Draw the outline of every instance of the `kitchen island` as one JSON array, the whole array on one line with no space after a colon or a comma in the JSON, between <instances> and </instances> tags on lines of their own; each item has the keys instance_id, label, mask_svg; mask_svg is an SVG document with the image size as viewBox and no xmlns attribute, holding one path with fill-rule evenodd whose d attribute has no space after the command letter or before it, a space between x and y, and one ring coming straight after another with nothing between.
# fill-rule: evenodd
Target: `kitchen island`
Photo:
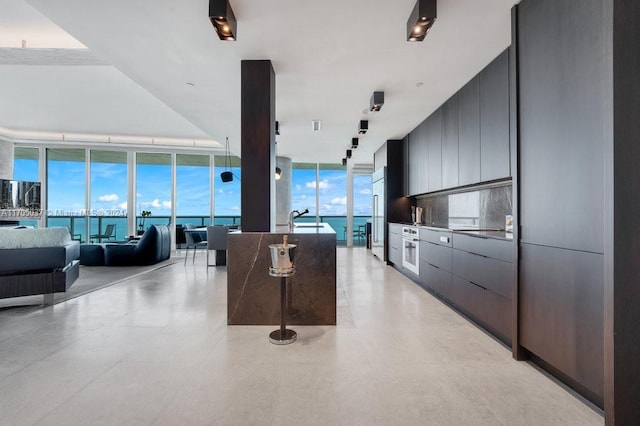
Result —
<instances>
[{"instance_id":1,"label":"kitchen island","mask_svg":"<svg viewBox=\"0 0 640 426\"><path fill-rule=\"evenodd\" d=\"M227 324L232 325L278 325L280 320L280 278L269 276L269 267L271 263L269 245L282 243L284 235L288 235L289 244L296 244L294 259L296 273L287 279L287 325L336 325L336 232L326 223L299 223L291 233L286 226L280 232L246 232L229 234L227 253L228 258L227 299Z\"/></svg>"}]
</instances>

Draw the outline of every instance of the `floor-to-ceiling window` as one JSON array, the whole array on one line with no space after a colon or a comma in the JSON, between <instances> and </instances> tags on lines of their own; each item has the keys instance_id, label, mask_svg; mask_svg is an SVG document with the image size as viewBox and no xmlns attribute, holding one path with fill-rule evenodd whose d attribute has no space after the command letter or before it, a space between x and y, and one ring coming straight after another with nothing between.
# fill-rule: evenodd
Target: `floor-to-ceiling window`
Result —
<instances>
[{"instance_id":1,"label":"floor-to-ceiling window","mask_svg":"<svg viewBox=\"0 0 640 426\"><path fill-rule=\"evenodd\" d=\"M39 176L39 148L17 147L14 150L14 169L13 180L36 182L40 181Z\"/></svg>"},{"instance_id":2,"label":"floor-to-ceiling window","mask_svg":"<svg viewBox=\"0 0 640 426\"><path fill-rule=\"evenodd\" d=\"M310 210L308 214L297 221L307 221L316 222L316 216L317 172L317 167L316 163L292 163L291 194L291 206L292 210L304 211L306 209Z\"/></svg>"},{"instance_id":3,"label":"floor-to-ceiling window","mask_svg":"<svg viewBox=\"0 0 640 426\"><path fill-rule=\"evenodd\" d=\"M215 156L214 183L215 192L214 197L214 206L215 224L219 224L232 225L240 223L241 205L241 176L240 159L236 157ZM220 174L226 171L230 171L233 176L233 180L229 182L222 182Z\"/></svg>"},{"instance_id":4,"label":"floor-to-ceiling window","mask_svg":"<svg viewBox=\"0 0 640 426\"><path fill-rule=\"evenodd\" d=\"M309 208L309 214L296 221L301 222L318 221L330 224L336 232L337 241L340 246L347 243L347 189L349 184L347 171L344 166L337 164L293 163L292 168L292 209L302 211ZM365 231L366 222L369 218L371 209L370 202L370 176L368 181L369 191L369 204L366 208L363 200L366 185L360 182L360 176L358 176L358 197L357 204L358 210L354 212L354 224L353 228L355 245L362 245L366 243Z\"/></svg>"},{"instance_id":5,"label":"floor-to-ceiling window","mask_svg":"<svg viewBox=\"0 0 640 426\"><path fill-rule=\"evenodd\" d=\"M97 242L112 240L124 240L127 234L127 187L128 183L127 162L127 153L119 151L110 151L90 150L90 192L91 196L90 203L90 238Z\"/></svg>"},{"instance_id":6,"label":"floor-to-ceiling window","mask_svg":"<svg viewBox=\"0 0 640 426\"><path fill-rule=\"evenodd\" d=\"M87 241L86 226L86 162L85 149L51 148L46 150L47 172L47 226L65 226L69 228L72 238Z\"/></svg>"},{"instance_id":7,"label":"floor-to-ceiling window","mask_svg":"<svg viewBox=\"0 0 640 426\"><path fill-rule=\"evenodd\" d=\"M146 228L152 224L169 224L171 216L171 195L172 191L171 158L171 154L159 153L137 153L136 158L136 226L138 233L143 233Z\"/></svg>"},{"instance_id":8,"label":"floor-to-ceiling window","mask_svg":"<svg viewBox=\"0 0 640 426\"><path fill-rule=\"evenodd\" d=\"M336 233L337 239L341 244L347 241L347 173L345 167L340 165L328 164L319 164L319 177L317 185L320 221L330 224Z\"/></svg>"},{"instance_id":9,"label":"floor-to-ceiling window","mask_svg":"<svg viewBox=\"0 0 640 426\"><path fill-rule=\"evenodd\" d=\"M17 147L14 150L14 168L13 179L18 181L39 182L39 148ZM23 226L37 226L37 219L31 219L27 220L20 220L19 223Z\"/></svg>"},{"instance_id":10,"label":"floor-to-ceiling window","mask_svg":"<svg viewBox=\"0 0 640 426\"><path fill-rule=\"evenodd\" d=\"M371 219L372 211L372 183L370 174L362 175L357 174L353 176L353 221L354 245L366 245L366 223Z\"/></svg>"},{"instance_id":11,"label":"floor-to-ceiling window","mask_svg":"<svg viewBox=\"0 0 640 426\"><path fill-rule=\"evenodd\" d=\"M207 226L210 222L210 155L203 155L176 154L176 223L181 224L192 223L198 226Z\"/></svg>"}]
</instances>

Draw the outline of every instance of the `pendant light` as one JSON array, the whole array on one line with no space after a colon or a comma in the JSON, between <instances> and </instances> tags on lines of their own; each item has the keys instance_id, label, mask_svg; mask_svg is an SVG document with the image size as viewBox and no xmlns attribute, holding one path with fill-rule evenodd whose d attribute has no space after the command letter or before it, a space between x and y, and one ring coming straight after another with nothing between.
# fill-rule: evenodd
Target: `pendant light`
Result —
<instances>
[{"instance_id":1,"label":"pendant light","mask_svg":"<svg viewBox=\"0 0 640 426\"><path fill-rule=\"evenodd\" d=\"M276 165L275 172L275 178L276 180L280 180L282 174L282 170L277 165L277 142L276 140L274 144L275 148ZM278 128L278 121L276 121L276 131Z\"/></svg>"},{"instance_id":2,"label":"pendant light","mask_svg":"<svg viewBox=\"0 0 640 426\"><path fill-rule=\"evenodd\" d=\"M233 175L231 171L230 170L230 166L231 160L230 162L229 141L227 136L226 140L225 157L225 171L220 174L221 179L223 183L229 182L233 181Z\"/></svg>"}]
</instances>

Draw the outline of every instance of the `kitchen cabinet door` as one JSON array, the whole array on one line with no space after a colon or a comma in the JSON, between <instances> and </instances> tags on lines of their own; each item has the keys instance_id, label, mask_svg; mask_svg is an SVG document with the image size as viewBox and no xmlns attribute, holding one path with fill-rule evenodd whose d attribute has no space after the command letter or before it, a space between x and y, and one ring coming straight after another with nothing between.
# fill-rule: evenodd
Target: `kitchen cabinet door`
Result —
<instances>
[{"instance_id":1,"label":"kitchen cabinet door","mask_svg":"<svg viewBox=\"0 0 640 426\"><path fill-rule=\"evenodd\" d=\"M408 196L419 194L418 189L419 180L418 176L419 170L418 156L419 148L419 126L408 135L408 145L409 147L407 155L408 171Z\"/></svg>"},{"instance_id":2,"label":"kitchen cabinet door","mask_svg":"<svg viewBox=\"0 0 640 426\"><path fill-rule=\"evenodd\" d=\"M603 281L604 255L528 244L521 244L519 263L520 344L546 362L586 388L602 402L604 387L603 373L604 369L604 286Z\"/></svg>"},{"instance_id":3,"label":"kitchen cabinet door","mask_svg":"<svg viewBox=\"0 0 640 426\"><path fill-rule=\"evenodd\" d=\"M508 50L500 55L479 74L480 88L480 156L481 162L480 167L481 181L487 181L502 178L510 177L509 105L509 83Z\"/></svg>"},{"instance_id":4,"label":"kitchen cabinet door","mask_svg":"<svg viewBox=\"0 0 640 426\"><path fill-rule=\"evenodd\" d=\"M426 119L426 132L428 164L428 177L427 182L428 192L438 191L442 189L442 109L438 109L430 116Z\"/></svg>"},{"instance_id":5,"label":"kitchen cabinet door","mask_svg":"<svg viewBox=\"0 0 640 426\"><path fill-rule=\"evenodd\" d=\"M459 156L458 125L458 99L455 93L442 107L442 189L454 188L458 186L458 160Z\"/></svg>"},{"instance_id":6,"label":"kitchen cabinet door","mask_svg":"<svg viewBox=\"0 0 640 426\"><path fill-rule=\"evenodd\" d=\"M458 92L458 131L459 147L458 168L459 186L472 184L480 182L480 112L479 89L479 78L477 75Z\"/></svg>"},{"instance_id":7,"label":"kitchen cabinet door","mask_svg":"<svg viewBox=\"0 0 640 426\"><path fill-rule=\"evenodd\" d=\"M388 261L400 268L402 267L402 235L393 233L390 232L388 236L389 237L388 242L389 253L388 254Z\"/></svg>"},{"instance_id":8,"label":"kitchen cabinet door","mask_svg":"<svg viewBox=\"0 0 640 426\"><path fill-rule=\"evenodd\" d=\"M555 2L547 2L537 7L528 6L523 13L522 25L528 35L519 46L519 62L520 121L519 134L520 212L521 238L523 242L600 253L604 253L605 162L609 119L604 111L603 96L611 89L608 82L610 70L605 61L593 60L598 55L593 46L601 46L603 36L588 30L602 12L600 2L562 2L557 23L542 31L536 30L555 6ZM586 20L570 18L576 14L590 18ZM567 40L561 44L556 40ZM637 111L627 113L637 115Z\"/></svg>"}]
</instances>

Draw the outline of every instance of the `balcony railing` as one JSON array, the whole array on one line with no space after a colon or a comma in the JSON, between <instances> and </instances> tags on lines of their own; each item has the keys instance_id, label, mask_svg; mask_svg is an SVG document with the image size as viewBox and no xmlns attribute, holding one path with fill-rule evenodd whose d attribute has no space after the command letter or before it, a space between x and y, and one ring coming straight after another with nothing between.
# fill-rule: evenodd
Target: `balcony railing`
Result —
<instances>
[{"instance_id":1,"label":"balcony railing","mask_svg":"<svg viewBox=\"0 0 640 426\"><path fill-rule=\"evenodd\" d=\"M73 238L82 242L92 241L97 242L105 242L103 238L91 236L104 235L107 225L114 224L114 235L107 240L116 241L126 240L129 234L126 216L48 216L47 221L47 226L64 226L68 228ZM345 245L347 237L347 216L321 215L319 220L330 225L336 231L337 245ZM366 246L366 223L370 216L354 216L353 237L354 246ZM143 231L150 225L170 225L170 216L152 216L146 217L136 216L137 231ZM176 216L176 223L182 225L190 223L198 227L202 227L212 224L209 216L182 216ZM214 216L214 225L240 225L240 216ZM304 222L316 222L315 216L306 216L296 220L297 223ZM87 218L90 224L89 235L87 235L86 228ZM144 220L144 225L140 227Z\"/></svg>"}]
</instances>

